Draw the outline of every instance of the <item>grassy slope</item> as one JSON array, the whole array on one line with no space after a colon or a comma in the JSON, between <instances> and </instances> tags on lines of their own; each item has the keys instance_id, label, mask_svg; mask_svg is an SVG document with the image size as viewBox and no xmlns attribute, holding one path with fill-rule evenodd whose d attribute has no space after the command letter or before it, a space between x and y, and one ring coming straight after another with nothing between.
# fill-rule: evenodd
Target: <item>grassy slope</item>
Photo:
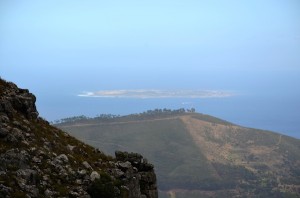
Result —
<instances>
[{"instance_id":1,"label":"grassy slope","mask_svg":"<svg viewBox=\"0 0 300 198\"><path fill-rule=\"evenodd\" d=\"M76 137L111 154L116 150L120 149L130 151L138 152L147 157L150 161L154 163L156 168L159 184L161 188L170 188L176 186L181 187L188 186L187 181L191 183L203 183L209 178L211 178L212 171L213 171L209 164L206 163L206 158L199 152L192 139L188 134L184 125L179 119L167 119L169 120L145 121L137 123L108 125L96 126L83 127L69 127L64 129L71 132Z\"/></svg>"},{"instance_id":2,"label":"grassy slope","mask_svg":"<svg viewBox=\"0 0 300 198\"><path fill-rule=\"evenodd\" d=\"M154 163L158 177L159 185L160 189L202 189L201 191L175 192L177 197L188 195L188 197L198 196L205 197L211 196L211 194L204 194L203 190L211 190L215 192L215 195L227 195L228 197L237 192L223 191L221 189L235 189L237 185L241 188L249 188L252 193L265 193L271 185L285 185L289 183L299 185L300 181L300 172L298 167L300 158L300 142L299 140L271 132L240 127L234 125L228 122L209 116L201 114L185 114L185 116L164 117L160 120L142 119L138 122L126 123L105 124L85 126L72 126L72 124L65 123L63 129L70 132L76 137L110 154L119 149L137 152L141 153ZM281 187L281 191L288 191L287 187ZM260 192L254 192L255 189ZM265 194L267 197L271 194Z\"/></svg>"}]
</instances>

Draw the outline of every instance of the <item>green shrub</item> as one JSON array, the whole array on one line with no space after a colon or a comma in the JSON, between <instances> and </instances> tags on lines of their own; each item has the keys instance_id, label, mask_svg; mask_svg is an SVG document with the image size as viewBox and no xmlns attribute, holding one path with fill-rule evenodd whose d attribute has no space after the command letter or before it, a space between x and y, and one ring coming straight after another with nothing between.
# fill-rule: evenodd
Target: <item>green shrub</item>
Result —
<instances>
[{"instance_id":1,"label":"green shrub","mask_svg":"<svg viewBox=\"0 0 300 198\"><path fill-rule=\"evenodd\" d=\"M88 188L88 191L87 191L91 197L92 198L112 198L117 197L117 194L115 190L115 186L113 181L112 180L109 175L105 174L101 174L101 175L100 179L96 179Z\"/></svg>"}]
</instances>

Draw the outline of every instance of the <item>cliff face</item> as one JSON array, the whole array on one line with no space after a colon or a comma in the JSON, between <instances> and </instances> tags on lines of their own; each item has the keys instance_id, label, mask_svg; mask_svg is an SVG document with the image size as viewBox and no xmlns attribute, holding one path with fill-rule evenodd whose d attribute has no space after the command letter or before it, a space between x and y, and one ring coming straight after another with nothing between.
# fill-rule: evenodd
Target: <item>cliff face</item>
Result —
<instances>
[{"instance_id":1,"label":"cliff face","mask_svg":"<svg viewBox=\"0 0 300 198\"><path fill-rule=\"evenodd\" d=\"M52 126L46 121L38 117L38 113L35 104L36 97L25 89L20 89L14 84L0 79L0 197L92 197L117 197L140 198L157 198L156 176L154 172L153 165L149 164L141 155L132 153L120 152L116 152L116 158L108 157L100 151L81 142L70 136L64 132Z\"/></svg>"}]
</instances>

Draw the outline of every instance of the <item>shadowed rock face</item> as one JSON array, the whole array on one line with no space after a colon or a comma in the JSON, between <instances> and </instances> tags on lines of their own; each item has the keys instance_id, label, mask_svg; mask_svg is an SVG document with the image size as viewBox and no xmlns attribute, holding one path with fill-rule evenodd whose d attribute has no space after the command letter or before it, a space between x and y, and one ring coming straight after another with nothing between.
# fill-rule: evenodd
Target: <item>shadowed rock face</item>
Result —
<instances>
[{"instance_id":1,"label":"shadowed rock face","mask_svg":"<svg viewBox=\"0 0 300 198\"><path fill-rule=\"evenodd\" d=\"M126 186L130 189L130 188L134 187L136 182L139 183L140 189L140 191L131 191L129 195L132 197L158 197L157 187L156 180L156 176L154 172L153 165L151 164L139 154L135 153L130 153L126 152L116 151L115 154L116 158L119 162L118 167L125 174L121 174L120 177L124 177L124 178L127 182L130 185ZM137 179L132 179L135 178Z\"/></svg>"},{"instance_id":2,"label":"shadowed rock face","mask_svg":"<svg viewBox=\"0 0 300 198\"><path fill-rule=\"evenodd\" d=\"M0 79L0 187L0 197L30 197L34 198L45 197L70 197L74 198L78 197L83 198L106 197L131 198L157 198L156 176L152 166L140 154L116 152L117 159L106 155L100 151L81 142L70 136L64 132L52 126L46 121L38 117L38 113L35 105L36 97L26 89L20 89L14 84ZM118 156L127 156L125 159Z\"/></svg>"},{"instance_id":3,"label":"shadowed rock face","mask_svg":"<svg viewBox=\"0 0 300 198\"><path fill-rule=\"evenodd\" d=\"M0 112L7 114L10 118L11 117L15 114L13 113L19 114L24 116L28 119L37 119L38 115L35 104L36 100L36 97L31 93L29 93L28 89L19 89L15 84L2 81L3 86L1 86L2 92L0 98Z\"/></svg>"}]
</instances>

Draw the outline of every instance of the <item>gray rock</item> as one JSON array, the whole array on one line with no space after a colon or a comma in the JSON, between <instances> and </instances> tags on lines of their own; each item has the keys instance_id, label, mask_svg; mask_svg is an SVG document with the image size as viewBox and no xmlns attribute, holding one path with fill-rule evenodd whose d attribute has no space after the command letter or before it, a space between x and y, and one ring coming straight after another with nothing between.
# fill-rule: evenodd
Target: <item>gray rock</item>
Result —
<instances>
[{"instance_id":1,"label":"gray rock","mask_svg":"<svg viewBox=\"0 0 300 198\"><path fill-rule=\"evenodd\" d=\"M126 152L116 151L115 154L116 158L118 161L122 161L124 162L128 161L133 164L139 164L141 163L143 158L142 155L141 155L137 153L130 153Z\"/></svg>"},{"instance_id":2,"label":"gray rock","mask_svg":"<svg viewBox=\"0 0 300 198\"><path fill-rule=\"evenodd\" d=\"M24 140L25 138L22 131L21 130L17 128L13 128L11 132L12 135L18 140Z\"/></svg>"},{"instance_id":3,"label":"gray rock","mask_svg":"<svg viewBox=\"0 0 300 198\"><path fill-rule=\"evenodd\" d=\"M0 155L0 171L3 170L3 171L7 169L7 168L11 166L23 169L28 168L29 166L28 161L29 163L29 154L24 150L14 149L12 149L5 152L5 153Z\"/></svg>"},{"instance_id":4,"label":"gray rock","mask_svg":"<svg viewBox=\"0 0 300 198\"><path fill-rule=\"evenodd\" d=\"M28 125L29 127L30 123L28 120L24 119L23 118L23 122L27 125Z\"/></svg>"},{"instance_id":5,"label":"gray rock","mask_svg":"<svg viewBox=\"0 0 300 198\"><path fill-rule=\"evenodd\" d=\"M120 162L117 164L118 168L120 168L122 170L126 170L130 168L132 168L132 166L130 162L128 161L124 162Z\"/></svg>"},{"instance_id":6,"label":"gray rock","mask_svg":"<svg viewBox=\"0 0 300 198\"><path fill-rule=\"evenodd\" d=\"M1 122L0 123L0 128L4 128L8 129L10 127L7 123ZM1 115L0 118L1 119ZM2 120L0 120L0 121L1 121Z\"/></svg>"},{"instance_id":7,"label":"gray rock","mask_svg":"<svg viewBox=\"0 0 300 198\"><path fill-rule=\"evenodd\" d=\"M5 128L0 128L0 138L4 138L8 135L9 131Z\"/></svg>"},{"instance_id":8,"label":"gray rock","mask_svg":"<svg viewBox=\"0 0 300 198\"><path fill-rule=\"evenodd\" d=\"M69 194L69 197L72 198L78 198L80 196L78 192L71 191Z\"/></svg>"},{"instance_id":9,"label":"gray rock","mask_svg":"<svg viewBox=\"0 0 300 198\"><path fill-rule=\"evenodd\" d=\"M8 197L6 196L10 197L10 193L12 192L12 188L6 186L2 184L0 184L0 197Z\"/></svg>"},{"instance_id":10,"label":"gray rock","mask_svg":"<svg viewBox=\"0 0 300 198\"><path fill-rule=\"evenodd\" d=\"M77 146L73 146L68 144L67 147L69 151L73 151L73 149Z\"/></svg>"},{"instance_id":11,"label":"gray rock","mask_svg":"<svg viewBox=\"0 0 300 198\"><path fill-rule=\"evenodd\" d=\"M87 173L87 172L84 168L83 170L79 170L77 171L78 175L82 177L86 175Z\"/></svg>"},{"instance_id":12,"label":"gray rock","mask_svg":"<svg viewBox=\"0 0 300 198\"><path fill-rule=\"evenodd\" d=\"M14 109L11 103L12 102L10 102L8 97L6 97L2 102L2 111L4 112L9 116L7 117L12 117L12 115L14 111Z\"/></svg>"},{"instance_id":13,"label":"gray rock","mask_svg":"<svg viewBox=\"0 0 300 198\"><path fill-rule=\"evenodd\" d=\"M138 197L157 198L158 194L156 182L156 176L154 172L153 165L151 164L139 154L133 153L123 152L117 151L115 154L118 161L117 167L123 171L124 171L124 175L120 174L116 176L126 182L125 186L129 189L128 193L129 197L133 198L134 197ZM115 175L117 172L116 170L112 171Z\"/></svg>"},{"instance_id":14,"label":"gray rock","mask_svg":"<svg viewBox=\"0 0 300 198\"><path fill-rule=\"evenodd\" d=\"M18 182L21 181L19 182L24 182L26 184L32 185L36 185L38 180L37 171L30 169L18 169L20 170L16 171L16 174Z\"/></svg>"},{"instance_id":15,"label":"gray rock","mask_svg":"<svg viewBox=\"0 0 300 198\"><path fill-rule=\"evenodd\" d=\"M13 121L13 124L18 127L22 127L21 126L20 122L16 121Z\"/></svg>"},{"instance_id":16,"label":"gray rock","mask_svg":"<svg viewBox=\"0 0 300 198\"><path fill-rule=\"evenodd\" d=\"M81 179L76 179L75 183L79 185L81 185L83 183Z\"/></svg>"},{"instance_id":17,"label":"gray rock","mask_svg":"<svg viewBox=\"0 0 300 198\"><path fill-rule=\"evenodd\" d=\"M47 188L44 192L44 195L47 197L51 197L57 194L57 193L48 189Z\"/></svg>"},{"instance_id":18,"label":"gray rock","mask_svg":"<svg viewBox=\"0 0 300 198\"><path fill-rule=\"evenodd\" d=\"M100 175L97 171L93 171L90 175L90 180L93 181L96 179L100 179Z\"/></svg>"},{"instance_id":19,"label":"gray rock","mask_svg":"<svg viewBox=\"0 0 300 198\"><path fill-rule=\"evenodd\" d=\"M37 150L36 147L32 147L28 150L32 152L33 152Z\"/></svg>"},{"instance_id":20,"label":"gray rock","mask_svg":"<svg viewBox=\"0 0 300 198\"><path fill-rule=\"evenodd\" d=\"M59 163L62 164L64 163L68 163L69 161L68 157L64 154L62 154L58 156L54 159Z\"/></svg>"},{"instance_id":21,"label":"gray rock","mask_svg":"<svg viewBox=\"0 0 300 198\"><path fill-rule=\"evenodd\" d=\"M42 160L38 157L34 156L32 160L33 162L38 163L38 164L42 162Z\"/></svg>"},{"instance_id":22,"label":"gray rock","mask_svg":"<svg viewBox=\"0 0 300 198\"><path fill-rule=\"evenodd\" d=\"M124 172L117 168L115 169L114 169L111 171L114 177L121 179L125 178L126 176Z\"/></svg>"},{"instance_id":23,"label":"gray rock","mask_svg":"<svg viewBox=\"0 0 300 198\"><path fill-rule=\"evenodd\" d=\"M30 93L27 89L20 89L15 85L12 83L6 83L5 92L4 96L1 97L1 105L0 111L4 113L9 117L13 117L14 113L18 113L23 116L29 119L35 119L38 117L38 113L35 105L36 99L34 95Z\"/></svg>"},{"instance_id":24,"label":"gray rock","mask_svg":"<svg viewBox=\"0 0 300 198\"><path fill-rule=\"evenodd\" d=\"M23 188L24 191L28 193L29 196L27 197L33 198L37 198L41 197L39 195L39 191L36 185L25 185Z\"/></svg>"},{"instance_id":25,"label":"gray rock","mask_svg":"<svg viewBox=\"0 0 300 198\"><path fill-rule=\"evenodd\" d=\"M69 197L71 198L75 197L73 198L90 198L90 197L86 191L81 187L83 186L77 186L73 188L72 188L69 193Z\"/></svg>"},{"instance_id":26,"label":"gray rock","mask_svg":"<svg viewBox=\"0 0 300 198\"><path fill-rule=\"evenodd\" d=\"M82 165L87 169L93 170L91 169L93 169L87 161L83 161L85 162L82 162Z\"/></svg>"},{"instance_id":27,"label":"gray rock","mask_svg":"<svg viewBox=\"0 0 300 198\"><path fill-rule=\"evenodd\" d=\"M11 143L17 144L19 141L18 140L13 134L9 133L6 137L5 140L6 142Z\"/></svg>"},{"instance_id":28,"label":"gray rock","mask_svg":"<svg viewBox=\"0 0 300 198\"><path fill-rule=\"evenodd\" d=\"M45 156L47 156L45 152L42 150L38 150L36 153L36 155L40 157Z\"/></svg>"},{"instance_id":29,"label":"gray rock","mask_svg":"<svg viewBox=\"0 0 300 198\"><path fill-rule=\"evenodd\" d=\"M1 115L0 118L1 123L8 123L9 122L9 118L5 115ZM0 104L0 106L1 106L1 105Z\"/></svg>"},{"instance_id":30,"label":"gray rock","mask_svg":"<svg viewBox=\"0 0 300 198\"><path fill-rule=\"evenodd\" d=\"M49 175L45 175L41 178L45 181L49 181Z\"/></svg>"},{"instance_id":31,"label":"gray rock","mask_svg":"<svg viewBox=\"0 0 300 198\"><path fill-rule=\"evenodd\" d=\"M79 198L91 198L91 196L89 195L83 195L79 196Z\"/></svg>"}]
</instances>

